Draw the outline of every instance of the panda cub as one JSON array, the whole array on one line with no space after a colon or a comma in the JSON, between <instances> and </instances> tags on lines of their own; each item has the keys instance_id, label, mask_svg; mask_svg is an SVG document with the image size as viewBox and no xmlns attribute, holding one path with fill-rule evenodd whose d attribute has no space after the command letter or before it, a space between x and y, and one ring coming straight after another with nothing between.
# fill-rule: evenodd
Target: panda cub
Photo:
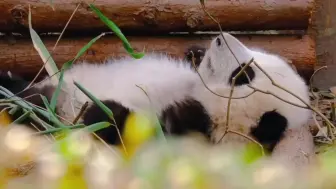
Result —
<instances>
[{"instance_id":1,"label":"panda cub","mask_svg":"<svg viewBox=\"0 0 336 189\"><path fill-rule=\"evenodd\" d=\"M202 134L211 141L216 143L220 141L224 143L245 143L245 138L229 133L222 139L223 134L228 129L248 135L254 138L270 150L278 143L287 128L299 127L308 119L309 111L304 109L289 105L272 96L258 92L241 99L233 99L231 103L229 129L226 122L228 98L219 97L206 89L202 81L189 62L177 59L164 55L147 54L143 59L126 58L118 60L111 60L104 64L89 64L84 62L75 65L69 70L65 72L63 89L59 97L56 109L58 114L68 120L73 120L84 103L88 101L89 105L80 121L87 125L102 121L108 121L109 119L100 108L91 102L73 83L75 81L79 83L104 103L113 112L119 131L123 132L124 124L127 117L131 112L137 112L154 110L158 116L166 133L174 135L185 135L191 132L197 132ZM198 71L205 83L211 90L224 96L230 96L232 78L240 71L240 66L225 43L228 44L242 66L252 58L278 83L301 97L308 102L308 91L302 79L282 60L276 56L248 49L234 37L226 33L222 33L226 40L220 35L211 42L199 66ZM252 63L246 70L249 80L244 74L237 78L234 89L233 97L243 97L254 91L247 86L249 84L261 90L270 91L291 102L302 105L300 101L283 91L273 86L269 79ZM19 94L20 97L26 97L36 93L44 95L50 100L55 87L49 79ZM110 144L119 144L120 140L117 131L114 127L109 127L96 132L100 137ZM37 96L26 99L34 104L43 106L43 101ZM142 90L138 86L146 90L151 102Z\"/></svg>"},{"instance_id":2,"label":"panda cub","mask_svg":"<svg viewBox=\"0 0 336 189\"><path fill-rule=\"evenodd\" d=\"M176 59L163 54L147 54L141 59L134 59L129 57L121 59L108 61L104 64L92 64L84 62L76 64L64 73L64 84L61 92L59 96L56 108L56 113L66 120L73 121L86 101L90 102L88 107L80 120L80 121L87 125L102 121L109 121L108 116L74 85L74 81L78 82L106 105L113 112L119 131L123 132L124 124L128 115L132 112L153 111L158 115L163 126L173 124L169 127L163 127L164 132L172 134L182 135L192 132L206 133L210 124L210 120L203 107L200 103L189 97L193 90L199 80L195 71L188 60ZM41 98L35 94L42 94L50 101L53 93L56 88L52 83L50 79L46 79L29 89L21 92L30 83L19 79L16 77L1 77L2 84L14 93L32 103L39 106L44 106ZM96 132L98 135L109 144L119 144L120 142L117 131L114 127L109 127ZM179 112L174 111L177 108ZM142 89L148 94L146 95Z\"/></svg>"},{"instance_id":3,"label":"panda cub","mask_svg":"<svg viewBox=\"0 0 336 189\"><path fill-rule=\"evenodd\" d=\"M229 133L222 138L227 129L251 136L271 151L281 139L288 128L295 128L300 127L306 124L311 114L310 110L292 105L279 99L280 98L295 104L305 107L304 103L292 95L281 89L273 85L271 80L258 68L259 65L276 83L297 95L306 103L309 104L309 98L308 87L300 76L294 71L290 65L278 56L260 51L249 49L234 37L228 33L224 33L213 40L203 59L198 70L204 81L212 91L195 88L193 94L193 98L200 102L204 107L211 118L212 126L210 135L212 140L231 144L235 141L239 143L247 139L233 133ZM226 114L229 99L214 95L213 92L228 97L230 96L231 87L233 79L253 57L255 63L251 63L246 69L244 73L237 77L234 85L232 98L248 96L245 98L231 100L228 128ZM275 94L278 98L274 96L260 92L255 92L250 86L265 92Z\"/></svg>"}]
</instances>

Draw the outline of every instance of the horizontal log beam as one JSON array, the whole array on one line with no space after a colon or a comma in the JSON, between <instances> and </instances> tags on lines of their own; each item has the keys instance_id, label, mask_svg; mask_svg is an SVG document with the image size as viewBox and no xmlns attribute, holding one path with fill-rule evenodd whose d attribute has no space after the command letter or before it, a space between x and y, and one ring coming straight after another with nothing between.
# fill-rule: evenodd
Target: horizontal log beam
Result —
<instances>
[{"instance_id":1,"label":"horizontal log beam","mask_svg":"<svg viewBox=\"0 0 336 189\"><path fill-rule=\"evenodd\" d=\"M294 36L258 35L250 36L242 35L237 38L250 47L262 48L267 51L281 55L292 61L301 75L308 79L313 71L316 60L315 53L314 42L310 37L306 35L301 38ZM33 47L31 39L18 38L14 40L9 40L4 37L0 38L0 70L10 70L15 73L25 76L30 77L38 72L38 70L42 67L43 63L37 52ZM201 45L206 47L214 36L212 35L182 35L184 36L131 37L127 37L136 51L141 51L145 48L146 52L166 52L172 56L177 57L184 57L186 49L192 45ZM86 60L90 62L104 61L109 57L117 57L128 56L122 45L121 41L117 37L111 36L105 36L94 44L80 60ZM64 38L59 42L57 47L53 53L53 58L60 68L63 63L73 58L84 45L92 39L88 37ZM57 38L49 36L42 38L50 53Z\"/></svg>"},{"instance_id":2,"label":"horizontal log beam","mask_svg":"<svg viewBox=\"0 0 336 189\"><path fill-rule=\"evenodd\" d=\"M148 32L172 32L193 31L218 30L217 25L204 13L198 0L184 0L154 1L142 0L132 1L110 0L96 0L95 4L105 15L111 19L125 32L141 33ZM275 1L245 0L225 1L211 0L207 0L206 5L207 9L213 16L219 20L224 30L245 30L292 29L305 29L309 26L310 13L314 5L314 0L279 0ZM66 24L72 13L77 6L78 0L53 0L54 11L50 5L51 0L0 0L0 32L27 32L28 20L28 5L31 4L32 16L32 24L35 30L42 32L60 32ZM87 4L82 3L68 27L67 31L93 31L97 32L106 31L110 31L105 26L91 10Z\"/></svg>"}]
</instances>

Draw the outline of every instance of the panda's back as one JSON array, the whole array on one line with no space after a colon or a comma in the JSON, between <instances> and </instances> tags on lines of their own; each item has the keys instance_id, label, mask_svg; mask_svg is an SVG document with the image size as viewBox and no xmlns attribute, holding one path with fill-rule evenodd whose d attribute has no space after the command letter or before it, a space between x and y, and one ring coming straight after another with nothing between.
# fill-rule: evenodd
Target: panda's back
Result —
<instances>
[{"instance_id":1,"label":"panda's back","mask_svg":"<svg viewBox=\"0 0 336 189\"><path fill-rule=\"evenodd\" d=\"M189 64L180 60L176 60L165 56L152 55L148 55L141 59L135 59L127 58L119 60L110 60L103 64L91 64L84 62L76 65L65 73L64 78L67 87L66 92L76 101L69 103L67 102L63 103L63 111L70 110L69 106L73 106L77 103L75 108L79 109L80 105L89 100L85 95L74 86L73 81L78 82L100 100L113 100L135 111L151 108L155 108L156 111L160 111L169 104L182 100L189 94L197 80L197 75L191 68ZM145 90L151 101L151 105L146 94L139 87Z\"/></svg>"}]
</instances>

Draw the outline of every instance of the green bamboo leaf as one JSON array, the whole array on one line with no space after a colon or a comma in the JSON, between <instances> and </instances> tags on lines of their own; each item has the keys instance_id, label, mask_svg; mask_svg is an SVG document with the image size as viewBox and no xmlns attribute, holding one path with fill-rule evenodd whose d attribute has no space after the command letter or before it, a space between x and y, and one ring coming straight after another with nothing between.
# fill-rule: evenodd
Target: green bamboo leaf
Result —
<instances>
[{"instance_id":1,"label":"green bamboo leaf","mask_svg":"<svg viewBox=\"0 0 336 189\"><path fill-rule=\"evenodd\" d=\"M144 55L144 53L135 53L133 49L127 39L116 24L105 16L101 11L92 4L89 4L90 8L97 14L101 21L105 23L118 37L122 40L123 44L124 47L131 56L137 59L139 59L143 57Z\"/></svg>"},{"instance_id":2,"label":"green bamboo leaf","mask_svg":"<svg viewBox=\"0 0 336 189\"><path fill-rule=\"evenodd\" d=\"M39 113L39 114L48 119L50 117L49 112L38 108L32 104L19 97L15 96L15 95L5 88L1 86L0 87L0 94L4 96L5 96L5 98L13 100L13 102L19 106L21 106L24 110L25 111L31 111ZM31 114L32 118L37 118L37 116L35 116L33 117L34 114ZM40 121L44 122L41 120L40 120ZM47 125L48 127L50 126L48 125ZM57 124L59 123L54 123ZM59 124L58 126L60 127ZM51 125L50 127L52 127Z\"/></svg>"},{"instance_id":3,"label":"green bamboo leaf","mask_svg":"<svg viewBox=\"0 0 336 189\"><path fill-rule=\"evenodd\" d=\"M29 28L30 34L34 47L37 51L41 58L45 64L45 68L50 76L56 75L55 76L57 77L51 77L51 81L56 85L58 82L59 76L58 69L55 62L54 61L51 56L41 39L36 32L32 27L31 20L31 9L29 5L29 14L28 18L29 24Z\"/></svg>"},{"instance_id":4,"label":"green bamboo leaf","mask_svg":"<svg viewBox=\"0 0 336 189\"><path fill-rule=\"evenodd\" d=\"M108 115L110 119L111 119L115 122L113 115L113 112L105 105L87 90L82 86L79 83L75 82L73 83L87 96L97 105L104 111L104 113Z\"/></svg>"},{"instance_id":5,"label":"green bamboo leaf","mask_svg":"<svg viewBox=\"0 0 336 189\"><path fill-rule=\"evenodd\" d=\"M29 111L26 112L18 118L11 123L13 124L19 124L30 116L31 112Z\"/></svg>"},{"instance_id":6,"label":"green bamboo leaf","mask_svg":"<svg viewBox=\"0 0 336 189\"><path fill-rule=\"evenodd\" d=\"M41 95L42 100L46 107L48 111L50 116L48 117L52 120L51 121L55 123L55 125L60 126L62 128L68 129L67 125L66 127L62 122L61 123L54 112L52 111L50 106L46 97Z\"/></svg>"},{"instance_id":7,"label":"green bamboo leaf","mask_svg":"<svg viewBox=\"0 0 336 189\"><path fill-rule=\"evenodd\" d=\"M258 160L263 157L264 157L264 154L262 150L259 145L258 145L254 143L251 143L247 144L243 151L242 158L243 158L243 162L247 164L250 164Z\"/></svg>"},{"instance_id":8,"label":"green bamboo leaf","mask_svg":"<svg viewBox=\"0 0 336 189\"><path fill-rule=\"evenodd\" d=\"M62 131L65 129L62 128L52 128L54 129L50 129L43 131L36 132L35 135L39 135L50 134ZM71 130L74 129L78 129L86 127L84 124L80 124L76 125L67 127Z\"/></svg>"},{"instance_id":9,"label":"green bamboo leaf","mask_svg":"<svg viewBox=\"0 0 336 189\"><path fill-rule=\"evenodd\" d=\"M90 132L95 132L97 131L108 127L111 126L111 123L107 122L98 122L100 123L96 123L88 126L85 128Z\"/></svg>"},{"instance_id":10,"label":"green bamboo leaf","mask_svg":"<svg viewBox=\"0 0 336 189\"><path fill-rule=\"evenodd\" d=\"M50 107L53 112L55 112L57 101L58 97L62 87L63 83L64 72L72 66L74 62L86 52L95 42L103 36L106 34L104 33L101 34L93 39L82 48L80 50L77 54L73 59L69 61L64 64L63 65L61 69L58 85L55 91L52 96L50 104Z\"/></svg>"},{"instance_id":11,"label":"green bamboo leaf","mask_svg":"<svg viewBox=\"0 0 336 189\"><path fill-rule=\"evenodd\" d=\"M10 115L14 115L15 113L21 109L21 107L16 105L17 106L15 106L8 112Z\"/></svg>"}]
</instances>

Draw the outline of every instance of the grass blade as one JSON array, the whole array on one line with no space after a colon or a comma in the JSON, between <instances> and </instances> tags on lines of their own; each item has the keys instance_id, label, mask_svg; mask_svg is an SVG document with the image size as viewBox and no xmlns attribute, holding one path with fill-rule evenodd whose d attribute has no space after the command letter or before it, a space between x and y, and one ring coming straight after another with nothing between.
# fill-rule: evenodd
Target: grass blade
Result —
<instances>
[{"instance_id":1,"label":"grass blade","mask_svg":"<svg viewBox=\"0 0 336 189\"><path fill-rule=\"evenodd\" d=\"M19 124L23 121L30 116L31 112L30 111L26 111L25 113L11 123L14 124Z\"/></svg>"},{"instance_id":2,"label":"grass blade","mask_svg":"<svg viewBox=\"0 0 336 189\"><path fill-rule=\"evenodd\" d=\"M36 107L32 104L28 102L27 102L21 98L16 96L4 87L0 86L0 94L4 96L9 99L12 99L14 103L23 108L25 112L26 111L31 111L39 113L39 114L48 119L50 117L50 113L44 110L40 109ZM36 118L38 117L33 114L31 114L31 117L34 119L38 119ZM58 121L57 123L53 123L60 127L62 126L58 125ZM49 127L53 128L53 127L46 124ZM43 122L42 119L41 121Z\"/></svg>"},{"instance_id":3,"label":"grass blade","mask_svg":"<svg viewBox=\"0 0 336 189\"><path fill-rule=\"evenodd\" d=\"M44 131L40 131L35 133L37 135L52 134L52 133L59 132L63 130L63 128L52 128L54 129L49 129ZM82 124L78 124L80 125L70 126L69 129L78 129L86 127L86 126Z\"/></svg>"},{"instance_id":4,"label":"grass blade","mask_svg":"<svg viewBox=\"0 0 336 189\"><path fill-rule=\"evenodd\" d=\"M66 126L61 122L59 120L53 111L52 111L50 106L46 97L41 95L42 100L44 103L48 111L52 122L56 124L58 126L62 128L69 128Z\"/></svg>"},{"instance_id":5,"label":"grass blade","mask_svg":"<svg viewBox=\"0 0 336 189\"><path fill-rule=\"evenodd\" d=\"M108 115L110 119L114 121L115 122L113 115L113 112L99 100L94 96L87 90L78 83L76 82L73 83L87 96L97 105L104 111L104 113Z\"/></svg>"},{"instance_id":6,"label":"grass blade","mask_svg":"<svg viewBox=\"0 0 336 189\"><path fill-rule=\"evenodd\" d=\"M108 127L111 126L111 123L107 122L98 122L100 123L96 123L86 127L86 129L90 132L95 132L97 131Z\"/></svg>"},{"instance_id":7,"label":"grass blade","mask_svg":"<svg viewBox=\"0 0 336 189\"><path fill-rule=\"evenodd\" d=\"M112 21L105 16L101 11L92 4L89 4L90 8L97 14L101 21L105 23L118 37L122 40L123 44L124 47L131 56L137 59L139 59L143 57L144 55L144 53L135 53L133 49L128 41L117 25Z\"/></svg>"},{"instance_id":8,"label":"grass blade","mask_svg":"<svg viewBox=\"0 0 336 189\"><path fill-rule=\"evenodd\" d=\"M29 4L29 14L28 18L29 24L29 29L31 37L34 47L35 48L45 64L45 67L49 75L51 76L55 74L56 78L54 77L51 78L52 82L56 85L58 82L59 74L57 73L58 71L58 69L55 63L47 49L43 43L41 39L32 27L31 20L31 9Z\"/></svg>"},{"instance_id":9,"label":"grass blade","mask_svg":"<svg viewBox=\"0 0 336 189\"><path fill-rule=\"evenodd\" d=\"M65 70L69 69L77 59L83 55L93 44L94 43L103 36L106 34L104 33L103 33L98 36L94 38L82 48L80 50L77 54L73 59L69 61L64 64L63 65L61 69L58 85L55 91L52 96L50 104L50 107L53 112L55 112L57 101L57 100L63 84L63 79Z\"/></svg>"}]
</instances>

